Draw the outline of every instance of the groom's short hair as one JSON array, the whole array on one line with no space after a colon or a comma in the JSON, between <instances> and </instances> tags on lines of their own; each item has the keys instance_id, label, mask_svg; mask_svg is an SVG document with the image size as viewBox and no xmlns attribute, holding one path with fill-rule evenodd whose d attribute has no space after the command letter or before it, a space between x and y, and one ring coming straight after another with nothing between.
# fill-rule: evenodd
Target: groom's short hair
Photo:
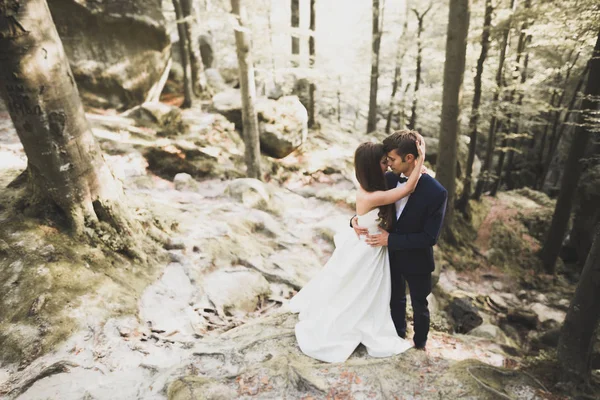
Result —
<instances>
[{"instance_id":1,"label":"groom's short hair","mask_svg":"<svg viewBox=\"0 0 600 400\"><path fill-rule=\"evenodd\" d=\"M418 132L413 130L403 129L394 132L383 140L384 152L388 153L394 149L404 161L405 156L412 153L416 159L418 156L418 152L416 143L418 139Z\"/></svg>"}]
</instances>

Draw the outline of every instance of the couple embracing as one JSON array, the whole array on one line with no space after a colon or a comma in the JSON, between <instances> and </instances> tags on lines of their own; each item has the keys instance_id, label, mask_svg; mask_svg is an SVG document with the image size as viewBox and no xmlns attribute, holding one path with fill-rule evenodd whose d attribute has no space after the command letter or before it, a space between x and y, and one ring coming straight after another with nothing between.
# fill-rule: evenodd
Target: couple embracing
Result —
<instances>
[{"instance_id":1,"label":"couple embracing","mask_svg":"<svg viewBox=\"0 0 600 400\"><path fill-rule=\"evenodd\" d=\"M294 329L300 349L307 355L326 362L344 362L361 342L372 357L388 357L405 351L411 347L425 350L430 320L427 297L431 292L434 267L433 247L437 241L445 213L447 192L434 178L422 172L425 155L425 141L416 131L400 130L387 137L382 143L362 143L356 150L354 160L357 181L360 185L356 197L356 216L350 221L353 229L349 228L335 236L335 251L322 270L289 302L290 310L299 313L299 321ZM414 314L414 334L412 341L406 340L406 286L407 282Z\"/></svg>"}]
</instances>

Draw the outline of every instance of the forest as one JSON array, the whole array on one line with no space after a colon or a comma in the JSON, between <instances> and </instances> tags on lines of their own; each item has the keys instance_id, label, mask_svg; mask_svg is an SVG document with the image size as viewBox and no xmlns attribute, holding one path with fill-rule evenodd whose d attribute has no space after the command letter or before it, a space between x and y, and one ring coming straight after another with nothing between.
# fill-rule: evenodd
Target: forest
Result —
<instances>
[{"instance_id":1,"label":"forest","mask_svg":"<svg viewBox=\"0 0 600 400\"><path fill-rule=\"evenodd\" d=\"M0 399L250 399L600 399L600 4L595 0L15 0L0 0ZM357 209L357 179L353 154L361 142L381 143L389 134L416 130L426 141L426 172L448 191L443 224L434 248L429 339L425 353L414 349L386 358L373 358L361 344L346 362L327 364L304 355L293 336L298 317L287 304L326 265ZM412 299L408 295L408 332L413 333Z\"/></svg>"}]
</instances>

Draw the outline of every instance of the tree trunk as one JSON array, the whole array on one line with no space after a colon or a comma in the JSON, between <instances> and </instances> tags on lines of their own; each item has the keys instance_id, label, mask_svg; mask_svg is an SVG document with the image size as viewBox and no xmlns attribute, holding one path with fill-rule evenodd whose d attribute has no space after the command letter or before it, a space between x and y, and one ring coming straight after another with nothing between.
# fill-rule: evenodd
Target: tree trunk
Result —
<instances>
[{"instance_id":1,"label":"tree trunk","mask_svg":"<svg viewBox=\"0 0 600 400\"><path fill-rule=\"evenodd\" d=\"M508 161L508 164L512 163L512 157L514 153L514 140L509 137L514 133L518 133L518 116L514 119L516 122L514 131L512 128L513 113L514 109L518 115L519 106L522 102L522 95L519 95L519 100L516 107L508 113L507 120L505 124L507 131L502 141L501 146L502 150L500 154L495 174L496 178L492 186L490 195L495 197L503 181L502 171L504 167L505 159ZM528 25L526 21L521 25L517 48L517 52L515 64L518 71L521 70L521 85L526 81L526 71L528 60L527 54L524 59L524 65L521 67L521 61L528 39L525 32ZM513 104L517 90L517 85L513 83L514 88L512 90L509 97L509 107ZM527 10L530 6L530 0L526 0L524 5Z\"/></svg>"},{"instance_id":2,"label":"tree trunk","mask_svg":"<svg viewBox=\"0 0 600 400\"><path fill-rule=\"evenodd\" d=\"M401 66L406 52L405 39L408 22L408 0L405 0L406 8L402 30L398 43L398 48L396 58L396 63L394 73L392 92L390 99L389 109L386 123L385 132L389 134L391 131L391 126L392 118L396 110L396 103L395 99L398 88L402 86L402 79Z\"/></svg>"},{"instance_id":3,"label":"tree trunk","mask_svg":"<svg viewBox=\"0 0 600 400\"><path fill-rule=\"evenodd\" d=\"M555 88L552 93L549 103L551 110L546 113L544 129L540 138L540 145L538 152L536 163L536 179L535 188L539 189L544 184L540 182L543 171L544 154L551 117L554 116L554 125L557 125L561 114L560 110L551 111L559 107L560 107L564 98L566 91L566 86L558 99L558 104L555 104L558 94L558 89ZM567 75L564 82L568 82L569 76L579 57L580 53L578 52L575 57L575 59L567 71ZM530 144L530 149L533 150L537 142L537 138L533 139ZM561 81L561 74L559 71L556 78L557 84ZM572 49L567 58L567 62L571 59L574 49Z\"/></svg>"},{"instance_id":4,"label":"tree trunk","mask_svg":"<svg viewBox=\"0 0 600 400\"><path fill-rule=\"evenodd\" d=\"M130 215L120 183L114 177L107 164L87 122L76 84L65 53L45 0L28 0L15 3L18 7L11 17L5 17L0 27L0 56L2 63L0 74L0 90L28 159L29 206L34 211L53 205L66 220L74 235L83 235L86 229L102 222L114 228L121 237L128 238L139 229Z\"/></svg>"},{"instance_id":5,"label":"tree trunk","mask_svg":"<svg viewBox=\"0 0 600 400\"><path fill-rule=\"evenodd\" d=\"M315 42L316 30L316 0L310 0L310 23L309 30L310 28L309 49L309 65L313 69L316 61L316 46ZM314 76L311 80L309 91L308 127L313 128L316 123L316 113L315 102L316 86L313 80Z\"/></svg>"},{"instance_id":6,"label":"tree trunk","mask_svg":"<svg viewBox=\"0 0 600 400\"><path fill-rule=\"evenodd\" d=\"M527 46L531 41L532 36L526 33L529 26L527 19L521 26L517 50L518 51L516 64L520 74L520 83L517 105L516 109L517 115L515 119L515 126L514 133L520 136L520 110L522 106L524 95L522 88L527 79L528 64L529 60L529 55L526 51ZM516 138L508 140L508 150L506 158L506 170L504 176L504 181L509 189L513 188L511 176L515 152L519 150L522 140ZM531 6L531 0L526 0L524 6L527 11ZM513 91L513 98L517 91L516 87ZM499 187L503 180L500 179L497 186ZM520 65L521 57L523 58L523 62L522 66ZM499 168L500 174L503 168Z\"/></svg>"},{"instance_id":7,"label":"tree trunk","mask_svg":"<svg viewBox=\"0 0 600 400\"><path fill-rule=\"evenodd\" d=\"M474 195L474 199L479 200L490 179L496 140L496 131L498 124L497 112L499 98L503 88L503 74L510 31L510 24L509 22L503 32L501 48L500 49L499 63L496 75L496 89L494 93L492 104L495 109L492 113L488 134L488 139L485 157L481 172L481 175L477 183ZM516 0L511 0L510 8L514 12Z\"/></svg>"},{"instance_id":8,"label":"tree trunk","mask_svg":"<svg viewBox=\"0 0 600 400\"><path fill-rule=\"evenodd\" d=\"M557 120L560 116L560 111L557 111L557 114L548 146L548 152L543 164L543 168L542 173L538 182L538 189L541 190L545 182L557 149L566 128L569 124L569 120L576 107L579 93L585 81L590 66L589 62L586 66L578 83L572 97L560 128L556 133Z\"/></svg>"},{"instance_id":9,"label":"tree trunk","mask_svg":"<svg viewBox=\"0 0 600 400\"><path fill-rule=\"evenodd\" d=\"M300 40L298 36L300 17L299 4L299 0L291 0L291 26L292 30L291 41L291 51L293 59L292 64L293 66L297 66L299 61L297 57L300 53Z\"/></svg>"},{"instance_id":10,"label":"tree trunk","mask_svg":"<svg viewBox=\"0 0 600 400\"><path fill-rule=\"evenodd\" d=\"M557 356L562 374L561 380L574 383L588 383L590 378L590 357L596 337L595 333L598 328L600 317L600 268L600 224L598 224L592 246L585 263L579 282L562 327L557 350Z\"/></svg>"},{"instance_id":11,"label":"tree trunk","mask_svg":"<svg viewBox=\"0 0 600 400\"><path fill-rule=\"evenodd\" d=\"M470 17L470 7L469 0L450 0L449 19L447 33L446 54L444 68L444 76L439 148L439 155L436 167L436 179L448 190L448 205L445 220L444 236L448 239L452 239L451 232L451 227L453 219L457 155L457 140L460 127L459 125L461 93L464 75L467 40Z\"/></svg>"},{"instance_id":12,"label":"tree trunk","mask_svg":"<svg viewBox=\"0 0 600 400\"><path fill-rule=\"evenodd\" d=\"M468 204L471 193L473 164L475 157L477 144L479 113L479 108L481 100L482 86L482 76L485 62L490 44L490 31L493 9L492 0L486 0L485 12L483 30L481 38L481 52L477 63L476 74L474 81L474 95L472 103L472 109L469 122L470 138L469 150L463 189L462 194L455 207L466 217L468 216Z\"/></svg>"},{"instance_id":13,"label":"tree trunk","mask_svg":"<svg viewBox=\"0 0 600 400\"><path fill-rule=\"evenodd\" d=\"M377 120L377 97L378 87L379 65L379 60L381 37L381 31L383 18L379 16L382 11L379 0L372 0L372 52L371 57L372 57L370 81L370 92L368 116L367 133L370 133L376 130Z\"/></svg>"},{"instance_id":14,"label":"tree trunk","mask_svg":"<svg viewBox=\"0 0 600 400\"><path fill-rule=\"evenodd\" d=\"M421 38L423 31L423 22L426 15L431 9L433 4L431 3L427 9L420 15L417 10L413 8L412 10L415 14L418 20L417 45L417 50L416 73L413 101L411 111L411 116L408 125L408 129L416 129L417 113L418 94L420 86L421 77L422 55L422 42Z\"/></svg>"},{"instance_id":15,"label":"tree trunk","mask_svg":"<svg viewBox=\"0 0 600 400\"><path fill-rule=\"evenodd\" d=\"M566 231L576 190L582 170L581 160L585 153L591 134L590 130L584 118L586 113L591 113L597 108L593 98L600 95L600 34L599 34L592 57L589 62L589 74L584 97L581 107L582 117L576 129L565 166L561 184L561 188L549 231L541 252L541 257L544 267L548 273L554 273L556 261L558 257Z\"/></svg>"},{"instance_id":16,"label":"tree trunk","mask_svg":"<svg viewBox=\"0 0 600 400\"><path fill-rule=\"evenodd\" d=\"M183 20L184 16L180 0L172 0L176 15L179 40L179 44L181 56L182 66L184 73L184 101L181 108L190 108L193 104L193 84L194 80L193 80L189 48L185 23Z\"/></svg>"},{"instance_id":17,"label":"tree trunk","mask_svg":"<svg viewBox=\"0 0 600 400\"><path fill-rule=\"evenodd\" d=\"M255 108L256 90L254 76L254 68L251 55L250 38L249 30L245 26L246 14L245 7L241 4L241 0L231 0L232 12L237 18L238 24L235 28L235 36L239 69L242 103L243 135L245 147L245 159L247 167L247 175L252 178L262 179L262 175L260 163L260 147L257 114Z\"/></svg>"},{"instance_id":18,"label":"tree trunk","mask_svg":"<svg viewBox=\"0 0 600 400\"><path fill-rule=\"evenodd\" d=\"M200 49L198 41L198 35L195 31L194 27L199 25L200 21L196 21L195 24L191 24L195 14L193 9L192 0L180 0L182 15L186 21L184 26L186 34L186 42L189 56L191 72L193 93L197 96L200 96L204 91L206 87L206 79L204 75L204 68L200 52Z\"/></svg>"}]
</instances>

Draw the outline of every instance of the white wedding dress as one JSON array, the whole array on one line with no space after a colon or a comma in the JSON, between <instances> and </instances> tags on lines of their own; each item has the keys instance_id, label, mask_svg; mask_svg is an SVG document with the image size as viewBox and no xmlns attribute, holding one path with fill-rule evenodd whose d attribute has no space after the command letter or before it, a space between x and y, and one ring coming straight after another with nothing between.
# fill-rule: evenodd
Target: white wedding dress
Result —
<instances>
[{"instance_id":1,"label":"white wedding dress","mask_svg":"<svg viewBox=\"0 0 600 400\"><path fill-rule=\"evenodd\" d=\"M368 354L374 357L388 357L403 352L412 347L412 343L399 337L396 332L390 313L391 279L387 247L372 248L364 242L364 237L358 238L353 229L349 227L334 237L336 249L322 270L290 300L289 307L291 311L299 313L299 321L295 327L296 337L300 348L306 355L325 362L344 362L361 342L366 347ZM378 208L358 217L359 226L369 228L369 233L378 233Z\"/></svg>"}]
</instances>

